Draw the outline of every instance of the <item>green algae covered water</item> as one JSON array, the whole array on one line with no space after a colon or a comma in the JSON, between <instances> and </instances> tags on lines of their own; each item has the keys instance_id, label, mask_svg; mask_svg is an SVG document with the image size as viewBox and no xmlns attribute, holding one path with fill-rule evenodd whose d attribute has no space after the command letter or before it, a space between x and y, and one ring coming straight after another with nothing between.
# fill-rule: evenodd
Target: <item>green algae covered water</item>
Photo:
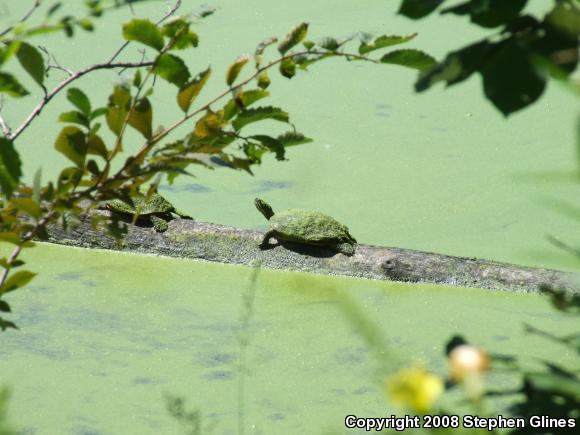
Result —
<instances>
[{"instance_id":1,"label":"green algae covered water","mask_svg":"<svg viewBox=\"0 0 580 435\"><path fill-rule=\"evenodd\" d=\"M201 411L204 423L215 423L214 434L237 434L241 319L253 272L251 268L102 251L97 252L45 245L32 250L26 258L38 265L39 276L28 289L8 295L21 330L3 333L0 351L0 371L4 383L12 386L11 417L28 434L178 434L180 426L166 411L165 396L184 396L188 405ZM258 272L247 330L249 344L245 351L245 381L243 407L246 433L320 433L329 428L341 430L345 415L383 416L396 409L385 401L374 355L340 308L341 295L347 295L384 335L392 368L409 361L421 361L437 373L445 375L444 343L456 332L492 352L519 356L524 364L533 368L539 359L553 357L557 352L559 363L573 368L576 356L542 338L524 333L523 322L563 335L574 331L575 321L550 309L546 300L536 296L437 286L408 285L265 270ZM495 387L510 386L516 381L508 376L490 380Z\"/></svg>"},{"instance_id":2,"label":"green algae covered water","mask_svg":"<svg viewBox=\"0 0 580 435\"><path fill-rule=\"evenodd\" d=\"M449 336L458 332L489 351L518 356L531 368L543 357L573 368L578 357L543 339L524 333L524 322L562 335L574 331L573 319L553 311L542 297L439 286L407 285L263 270L258 273L248 330L244 384L240 387L239 367L241 315L253 272L252 268L41 245L23 257L39 275L27 289L8 295L19 330L0 334L0 384L11 385L10 418L26 434L183 434L183 429L166 411L165 395L183 396L189 408L197 408L216 434L238 433L240 401L247 434L340 433L345 415L382 416L397 409L385 401L373 354L341 310L342 295L348 295L385 336L393 365L418 359L442 376L446 371L442 348ZM347 224L361 243L396 246L524 264L573 270L578 264L545 241L546 233L574 243L578 222L555 210L558 203L575 203L579 189L572 176L576 168L573 129L578 107L575 98L553 84L538 103L506 121L483 99L479 77L447 91L438 88L419 96L413 92L414 72L396 67L363 65L335 60L317 65L289 81L273 73L272 98L264 102L287 109L298 129L314 139L313 143L289 150L287 163L268 157L253 176L228 170L196 171L197 179L183 178L162 190L181 209L199 220L250 228L264 228L265 220L253 207L254 196L264 197L277 210L293 207L321 210ZM225 68L240 54L250 52L265 37L284 34L295 22L310 21L311 37L340 36L361 30L390 34L420 34L409 48L420 48L439 58L459 45L458 34L468 43L482 36L477 29L450 15L414 22L394 15L399 1L375 0L340 2L326 0L283 2L223 0L211 3L219 10L196 28L202 45L186 59L193 72L211 65L215 73L200 98L203 102L224 89ZM95 35L83 34L71 41L56 34L33 41L50 49L61 64L74 70L110 57L121 42L120 25L133 17L127 8L98 22ZM45 179L53 179L67 162L52 147L61 126L56 120L59 112L71 109L63 93L18 141L28 179L40 165ZM158 80L154 95L154 124L168 124L178 116L174 89ZM97 106L105 104L116 77L113 72L101 72L77 82ZM3 113L12 127L20 124L43 94L17 72L34 96L6 103ZM165 11L163 1L135 5L138 15L156 19ZM22 16L28 4L10 2L3 24ZM513 385L515 380L508 375L489 380L497 387ZM139 136L128 134L125 147L131 151L140 145ZM136 46L126 52L126 61L141 57ZM62 79L56 70L47 83L49 89ZM198 3L186 0L182 10L189 13ZM531 8L546 8L546 1L530 1ZM266 125L265 132L280 133L279 126Z\"/></svg>"}]
</instances>

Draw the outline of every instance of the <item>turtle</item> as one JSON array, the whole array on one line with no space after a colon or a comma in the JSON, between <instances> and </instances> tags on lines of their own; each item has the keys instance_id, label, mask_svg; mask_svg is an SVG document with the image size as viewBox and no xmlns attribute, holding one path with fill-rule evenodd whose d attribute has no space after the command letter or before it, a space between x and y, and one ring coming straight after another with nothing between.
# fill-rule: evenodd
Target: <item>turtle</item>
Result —
<instances>
[{"instance_id":1,"label":"turtle","mask_svg":"<svg viewBox=\"0 0 580 435\"><path fill-rule=\"evenodd\" d=\"M348 227L342 224L333 218L320 212L297 209L291 209L275 214L271 206L261 199L256 198L254 202L257 209L269 220L270 226L259 246L264 250L268 245L269 240L273 237L280 241L286 241L309 245L326 246L350 257L354 254L356 241L354 237L350 235Z\"/></svg>"},{"instance_id":2,"label":"turtle","mask_svg":"<svg viewBox=\"0 0 580 435\"><path fill-rule=\"evenodd\" d=\"M133 217L136 212L139 212L138 221L147 222L153 225L154 229L158 232L165 232L168 228L168 222L176 215L183 219L192 219L191 217L179 211L165 198L157 192L152 193L144 204L146 197L143 193L139 192L132 197L133 206L119 199L114 199L106 202L105 205L107 209L119 214Z\"/></svg>"}]
</instances>

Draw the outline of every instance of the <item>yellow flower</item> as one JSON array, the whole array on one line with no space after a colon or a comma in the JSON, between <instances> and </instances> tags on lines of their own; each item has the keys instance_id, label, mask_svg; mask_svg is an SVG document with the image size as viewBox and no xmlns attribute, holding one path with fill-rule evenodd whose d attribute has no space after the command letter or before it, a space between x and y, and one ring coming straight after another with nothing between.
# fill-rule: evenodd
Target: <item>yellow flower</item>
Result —
<instances>
[{"instance_id":1,"label":"yellow flower","mask_svg":"<svg viewBox=\"0 0 580 435\"><path fill-rule=\"evenodd\" d=\"M418 367L400 370L396 375L386 380L386 388L388 393L392 400L399 403L420 413L426 413L444 390L444 384L441 378L428 372L425 369Z\"/></svg>"}]
</instances>

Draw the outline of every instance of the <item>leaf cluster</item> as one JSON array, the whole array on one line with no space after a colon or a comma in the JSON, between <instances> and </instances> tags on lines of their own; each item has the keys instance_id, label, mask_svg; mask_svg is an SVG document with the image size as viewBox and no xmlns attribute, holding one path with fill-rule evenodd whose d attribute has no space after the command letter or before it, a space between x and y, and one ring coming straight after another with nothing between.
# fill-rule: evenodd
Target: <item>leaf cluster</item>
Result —
<instances>
[{"instance_id":1,"label":"leaf cluster","mask_svg":"<svg viewBox=\"0 0 580 435\"><path fill-rule=\"evenodd\" d=\"M449 86L462 82L477 72L482 76L484 93L494 106L506 116L524 108L538 100L546 87L548 77L566 81L578 92L578 86L570 83L570 75L578 66L580 27L580 6L576 0L555 0L552 9L541 18L525 12L526 0L468 0L453 6L442 8L446 0L402 0L399 13L414 19L423 18L439 8L442 14L452 14L469 18L472 23L482 27L496 30L488 37L448 53L445 59L421 74L415 85L416 90L420 92L439 82L444 82Z\"/></svg>"}]
</instances>

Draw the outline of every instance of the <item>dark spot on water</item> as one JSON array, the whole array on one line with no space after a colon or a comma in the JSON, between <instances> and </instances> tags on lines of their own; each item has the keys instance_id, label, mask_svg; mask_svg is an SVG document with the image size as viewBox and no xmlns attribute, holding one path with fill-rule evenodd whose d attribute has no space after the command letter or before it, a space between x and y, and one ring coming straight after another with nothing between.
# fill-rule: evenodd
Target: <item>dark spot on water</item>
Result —
<instances>
[{"instance_id":1,"label":"dark spot on water","mask_svg":"<svg viewBox=\"0 0 580 435\"><path fill-rule=\"evenodd\" d=\"M449 130L446 128L438 127L434 127L430 129L431 131L440 132L446 132Z\"/></svg>"},{"instance_id":2,"label":"dark spot on water","mask_svg":"<svg viewBox=\"0 0 580 435\"><path fill-rule=\"evenodd\" d=\"M402 341L400 336L394 336L393 338L392 336L390 341L395 344L400 344Z\"/></svg>"},{"instance_id":3,"label":"dark spot on water","mask_svg":"<svg viewBox=\"0 0 580 435\"><path fill-rule=\"evenodd\" d=\"M378 112L374 114L376 115L374 116L386 118L390 117L390 115L386 113L382 112Z\"/></svg>"},{"instance_id":4,"label":"dark spot on water","mask_svg":"<svg viewBox=\"0 0 580 435\"><path fill-rule=\"evenodd\" d=\"M133 384L138 385L157 385L162 383L162 381L147 377L137 377L133 379Z\"/></svg>"},{"instance_id":5,"label":"dark spot on water","mask_svg":"<svg viewBox=\"0 0 580 435\"><path fill-rule=\"evenodd\" d=\"M56 287L52 286L42 285L33 285L28 288L32 293L44 293L52 290Z\"/></svg>"},{"instance_id":6,"label":"dark spot on water","mask_svg":"<svg viewBox=\"0 0 580 435\"><path fill-rule=\"evenodd\" d=\"M295 183L288 181L263 180L259 183L257 188L250 191L250 193L263 193L272 191L276 190L287 189L293 187Z\"/></svg>"},{"instance_id":7,"label":"dark spot on water","mask_svg":"<svg viewBox=\"0 0 580 435\"><path fill-rule=\"evenodd\" d=\"M367 351L364 347L359 347L357 348L344 348L338 349L335 353L335 357L336 361L340 364L349 365L358 365L364 362L366 357Z\"/></svg>"},{"instance_id":8,"label":"dark spot on water","mask_svg":"<svg viewBox=\"0 0 580 435\"><path fill-rule=\"evenodd\" d=\"M75 434L76 435L103 435L103 433L99 431L89 427L82 425L77 425L72 428L71 433Z\"/></svg>"},{"instance_id":9,"label":"dark spot on water","mask_svg":"<svg viewBox=\"0 0 580 435\"><path fill-rule=\"evenodd\" d=\"M77 281L81 279L83 275L81 272L67 272L57 275L56 278L57 280L66 281Z\"/></svg>"},{"instance_id":10,"label":"dark spot on water","mask_svg":"<svg viewBox=\"0 0 580 435\"><path fill-rule=\"evenodd\" d=\"M160 186L160 190L172 192L178 192L201 193L206 193L211 191L211 189L205 185L194 183L189 184L176 186L177 185L166 185Z\"/></svg>"},{"instance_id":11,"label":"dark spot on water","mask_svg":"<svg viewBox=\"0 0 580 435\"><path fill-rule=\"evenodd\" d=\"M19 432L19 435L35 435L39 433L40 433L38 428L27 426L28 427L21 428Z\"/></svg>"},{"instance_id":12,"label":"dark spot on water","mask_svg":"<svg viewBox=\"0 0 580 435\"><path fill-rule=\"evenodd\" d=\"M338 389L334 388L336 389L329 390L333 393L340 396L344 396L346 392L345 391L344 389Z\"/></svg>"},{"instance_id":13,"label":"dark spot on water","mask_svg":"<svg viewBox=\"0 0 580 435\"><path fill-rule=\"evenodd\" d=\"M388 110L392 108L393 107L389 104L383 103L378 103L377 105L376 103L376 108L379 109L383 109Z\"/></svg>"},{"instance_id":14,"label":"dark spot on water","mask_svg":"<svg viewBox=\"0 0 580 435\"><path fill-rule=\"evenodd\" d=\"M500 341L506 341L510 339L508 338L510 337L501 335L497 335L493 337L495 340Z\"/></svg>"},{"instance_id":15,"label":"dark spot on water","mask_svg":"<svg viewBox=\"0 0 580 435\"><path fill-rule=\"evenodd\" d=\"M427 118L427 116L423 114L416 116L421 119L423 119Z\"/></svg>"},{"instance_id":16,"label":"dark spot on water","mask_svg":"<svg viewBox=\"0 0 580 435\"><path fill-rule=\"evenodd\" d=\"M211 372L203 376L204 379L211 380L229 380L234 378L234 373L230 371L214 371L216 372Z\"/></svg>"},{"instance_id":17,"label":"dark spot on water","mask_svg":"<svg viewBox=\"0 0 580 435\"><path fill-rule=\"evenodd\" d=\"M211 368L231 363L237 359L237 357L235 354L227 353L215 353L217 354L203 355L201 358L202 361L199 363L203 366Z\"/></svg>"},{"instance_id":18,"label":"dark spot on water","mask_svg":"<svg viewBox=\"0 0 580 435\"><path fill-rule=\"evenodd\" d=\"M369 387L361 387L359 388L354 390L353 393L355 395L362 395L375 391L373 388Z\"/></svg>"},{"instance_id":19,"label":"dark spot on water","mask_svg":"<svg viewBox=\"0 0 580 435\"><path fill-rule=\"evenodd\" d=\"M281 413L275 413L268 416L269 419L275 421L280 421L285 419L285 415Z\"/></svg>"}]
</instances>

